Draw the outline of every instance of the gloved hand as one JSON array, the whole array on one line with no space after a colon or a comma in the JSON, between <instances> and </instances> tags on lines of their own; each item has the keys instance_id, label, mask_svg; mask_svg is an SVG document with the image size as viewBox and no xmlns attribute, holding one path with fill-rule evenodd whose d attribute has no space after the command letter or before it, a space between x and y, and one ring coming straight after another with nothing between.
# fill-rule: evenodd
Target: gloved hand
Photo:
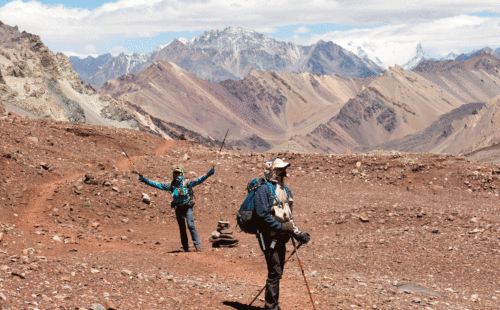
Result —
<instances>
[{"instance_id":1,"label":"gloved hand","mask_svg":"<svg viewBox=\"0 0 500 310\"><path fill-rule=\"evenodd\" d=\"M143 182L146 182L146 178L143 177L143 175L139 175L139 180Z\"/></svg>"},{"instance_id":2,"label":"gloved hand","mask_svg":"<svg viewBox=\"0 0 500 310\"><path fill-rule=\"evenodd\" d=\"M283 230L286 232L293 233L294 229L294 227L292 223L293 222L287 222L283 224Z\"/></svg>"},{"instance_id":3,"label":"gloved hand","mask_svg":"<svg viewBox=\"0 0 500 310\"><path fill-rule=\"evenodd\" d=\"M301 233L301 234L297 236L297 239L300 243L305 244L309 242L310 238L310 237L309 233Z\"/></svg>"},{"instance_id":4,"label":"gloved hand","mask_svg":"<svg viewBox=\"0 0 500 310\"><path fill-rule=\"evenodd\" d=\"M211 169L207 172L207 176L210 176L214 174L215 173L215 169L213 168Z\"/></svg>"}]
</instances>

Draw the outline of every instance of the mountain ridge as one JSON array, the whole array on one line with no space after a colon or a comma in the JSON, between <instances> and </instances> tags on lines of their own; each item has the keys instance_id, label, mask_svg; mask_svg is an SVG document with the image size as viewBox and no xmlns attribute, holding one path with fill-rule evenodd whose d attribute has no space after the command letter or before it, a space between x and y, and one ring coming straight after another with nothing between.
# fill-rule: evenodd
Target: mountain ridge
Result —
<instances>
[{"instance_id":1,"label":"mountain ridge","mask_svg":"<svg viewBox=\"0 0 500 310\"><path fill-rule=\"evenodd\" d=\"M164 60L175 63L187 71L203 79L213 82L218 82L228 79L241 79L254 70L294 73L306 72L324 74L337 74L352 77L366 77L375 75L382 69L369 59L363 59L354 54L331 42L320 41L310 46L301 46L288 42L278 41L257 32L240 28L229 27L221 31L217 30L208 31L189 40L181 39L175 39L166 45L147 54L119 55L113 58L85 82L98 89L108 80L115 79L124 74L137 73L145 69L156 61Z\"/></svg>"}]
</instances>

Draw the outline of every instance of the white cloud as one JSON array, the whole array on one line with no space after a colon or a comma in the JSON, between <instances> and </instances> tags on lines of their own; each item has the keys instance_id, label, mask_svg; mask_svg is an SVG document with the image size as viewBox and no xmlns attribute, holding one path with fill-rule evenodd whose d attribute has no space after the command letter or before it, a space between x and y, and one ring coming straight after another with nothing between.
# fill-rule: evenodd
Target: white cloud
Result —
<instances>
[{"instance_id":1,"label":"white cloud","mask_svg":"<svg viewBox=\"0 0 500 310\"><path fill-rule=\"evenodd\" d=\"M125 48L121 46L116 46L111 49L110 53L112 56L116 56L122 53L129 54L130 54L128 50Z\"/></svg>"},{"instance_id":2,"label":"white cloud","mask_svg":"<svg viewBox=\"0 0 500 310\"><path fill-rule=\"evenodd\" d=\"M67 51L63 51L62 53L66 55L68 57L74 56L80 58L80 59L84 59L88 57L88 56L92 56L92 57L96 58L100 55L96 54L83 54Z\"/></svg>"},{"instance_id":3,"label":"white cloud","mask_svg":"<svg viewBox=\"0 0 500 310\"><path fill-rule=\"evenodd\" d=\"M84 49L84 53L89 53L87 54L96 53L97 49L96 48L93 44L87 44L89 45L85 45Z\"/></svg>"},{"instance_id":4,"label":"white cloud","mask_svg":"<svg viewBox=\"0 0 500 310\"><path fill-rule=\"evenodd\" d=\"M452 0L435 0L431 4L427 1L373 0L344 1L338 0L311 0L306 2L297 0L267 1L261 0L251 0L235 2L226 0L121 0L107 3L93 10L67 8L63 5L51 6L35 1L24 2L20 0L14 0L0 8L0 20L9 25L18 25L20 29L41 35L42 40L57 42L76 42L84 44L106 40L111 36L118 35L132 37L150 37L162 32L175 31L194 31L215 29L222 29L228 26L242 27L262 32L273 32L277 27L298 24L332 23L354 25L368 25L414 23L420 23L467 13L485 11L500 12L499 0L480 0L476 1Z\"/></svg>"},{"instance_id":5,"label":"white cloud","mask_svg":"<svg viewBox=\"0 0 500 310\"><path fill-rule=\"evenodd\" d=\"M467 13L488 11L494 13L500 13L500 7L497 0L437 0L431 1L369 0L346 1L338 0L311 0L306 2L297 0L268 1L260 0L251 0L235 2L230 0L121 0L107 3L93 10L68 8L62 5L46 5L36 1L12 0L0 8L0 20L9 25L18 25L21 30L40 35L43 41L49 44L73 44L89 45L81 51L88 54L96 52L89 46L115 38L132 37L153 37L162 32L177 31L193 31L217 29L223 29L229 26L242 27L264 33L276 32L277 27L301 24L333 23L347 25L385 25L371 29L359 29L342 32L333 32L322 35L313 35L310 43L321 39L342 42L350 41L406 44L410 42L421 42L425 49L433 49L443 55L464 47L479 47L499 44L500 27L498 18L483 18L463 15ZM299 27L292 38L295 42L304 44L304 39L299 35L310 31L305 27Z\"/></svg>"},{"instance_id":6,"label":"white cloud","mask_svg":"<svg viewBox=\"0 0 500 310\"><path fill-rule=\"evenodd\" d=\"M293 32L296 34L302 34L310 32L310 29L304 26L302 26L300 27Z\"/></svg>"},{"instance_id":7,"label":"white cloud","mask_svg":"<svg viewBox=\"0 0 500 310\"><path fill-rule=\"evenodd\" d=\"M320 35L313 35L308 42L310 44L316 42L321 39L327 41L332 41L342 46L346 46L351 42L369 50L375 50L379 48L387 48L387 56L389 59L393 52L401 53L405 48L410 47L414 50L415 42L420 42L425 50L431 49L440 55L444 56L453 51L456 52L461 49L466 48L479 48L487 46L498 46L500 43L500 18L483 18L465 15L411 24L405 23L383 26L370 29L356 29L342 32L336 31Z\"/></svg>"}]
</instances>

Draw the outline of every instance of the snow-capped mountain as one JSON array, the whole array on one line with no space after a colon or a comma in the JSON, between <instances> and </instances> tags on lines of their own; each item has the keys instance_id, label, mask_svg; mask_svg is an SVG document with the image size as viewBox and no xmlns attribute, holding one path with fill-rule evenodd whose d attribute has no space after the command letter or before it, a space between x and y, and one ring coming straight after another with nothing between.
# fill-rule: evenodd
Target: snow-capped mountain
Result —
<instances>
[{"instance_id":1,"label":"snow-capped mountain","mask_svg":"<svg viewBox=\"0 0 500 310\"><path fill-rule=\"evenodd\" d=\"M68 55L69 58L72 64L74 69L80 76L84 81L91 77L114 57L110 53L106 53L97 57L89 56L85 58L81 58L76 56L72 56Z\"/></svg>"},{"instance_id":2,"label":"snow-capped mountain","mask_svg":"<svg viewBox=\"0 0 500 310\"><path fill-rule=\"evenodd\" d=\"M456 59L458 55L455 53L454 52L450 52L447 56L444 57L440 60L454 60Z\"/></svg>"},{"instance_id":3,"label":"snow-capped mountain","mask_svg":"<svg viewBox=\"0 0 500 310\"><path fill-rule=\"evenodd\" d=\"M490 54L500 59L500 53L499 53L491 48L487 47L477 50L473 50L472 52L468 53L464 53L457 56L454 60L459 61L464 61L469 59L475 56L485 54ZM496 49L499 50L500 50L500 49Z\"/></svg>"},{"instance_id":4,"label":"snow-capped mountain","mask_svg":"<svg viewBox=\"0 0 500 310\"><path fill-rule=\"evenodd\" d=\"M358 42L350 41L348 42L338 42L339 45L348 50L354 53L361 58L371 60L379 66L383 68L387 68L391 66L398 65L408 70L412 70L414 68L421 62L431 58L423 49L419 42L407 43L385 42L377 42L373 41L367 42Z\"/></svg>"},{"instance_id":5,"label":"snow-capped mountain","mask_svg":"<svg viewBox=\"0 0 500 310\"><path fill-rule=\"evenodd\" d=\"M420 43L419 43L416 48L416 52L414 56L414 57L407 61L402 67L406 69L407 70L412 70L416 67L422 62L431 59L431 58L423 49Z\"/></svg>"},{"instance_id":6,"label":"snow-capped mountain","mask_svg":"<svg viewBox=\"0 0 500 310\"><path fill-rule=\"evenodd\" d=\"M113 58L94 75L84 81L99 89L107 80L114 79L125 74L135 74L145 69L154 62L161 60L173 62L187 71L211 82L217 82L229 79L241 79L247 75L253 70L269 70L279 72L306 72L322 74L337 74L352 77L363 77L376 75L382 68L368 58L363 58L331 42L319 42L311 46L302 46L276 40L254 31L239 28L229 27L222 31L216 30L208 31L189 40L184 38L176 39L165 45L157 47L152 53L127 55L123 54Z\"/></svg>"}]
</instances>

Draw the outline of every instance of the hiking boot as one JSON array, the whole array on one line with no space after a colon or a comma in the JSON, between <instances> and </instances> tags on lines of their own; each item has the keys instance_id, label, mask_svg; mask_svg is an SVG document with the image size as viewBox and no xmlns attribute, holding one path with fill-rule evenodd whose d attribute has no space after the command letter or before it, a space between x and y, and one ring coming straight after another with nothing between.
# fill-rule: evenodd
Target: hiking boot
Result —
<instances>
[{"instance_id":1,"label":"hiking boot","mask_svg":"<svg viewBox=\"0 0 500 310\"><path fill-rule=\"evenodd\" d=\"M196 252L201 252L202 251L201 247L196 247L195 250L196 248Z\"/></svg>"},{"instance_id":2,"label":"hiking boot","mask_svg":"<svg viewBox=\"0 0 500 310\"><path fill-rule=\"evenodd\" d=\"M180 252L190 252L189 248L181 248Z\"/></svg>"}]
</instances>

